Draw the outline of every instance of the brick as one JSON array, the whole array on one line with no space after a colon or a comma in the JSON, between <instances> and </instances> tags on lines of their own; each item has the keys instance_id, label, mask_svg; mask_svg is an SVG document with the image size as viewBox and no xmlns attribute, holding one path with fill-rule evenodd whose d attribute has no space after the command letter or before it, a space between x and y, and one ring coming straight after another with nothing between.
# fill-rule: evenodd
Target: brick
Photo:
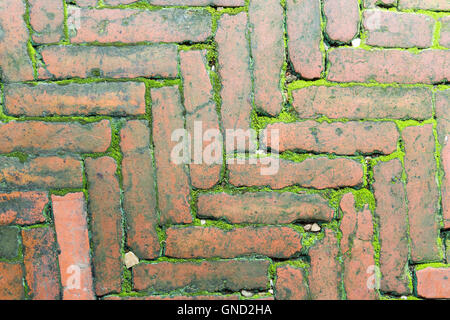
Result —
<instances>
[{"instance_id":1,"label":"brick","mask_svg":"<svg viewBox=\"0 0 450 320\"><path fill-rule=\"evenodd\" d=\"M18 151L27 153L58 152L92 153L99 152L105 152L111 144L111 128L108 120L101 120L103 121L83 125L78 123L62 123L35 121L13 121L6 123L0 123L0 153L9 153Z\"/></svg>"},{"instance_id":2,"label":"brick","mask_svg":"<svg viewBox=\"0 0 450 320\"><path fill-rule=\"evenodd\" d=\"M147 290L166 292L184 288L187 292L203 291L216 292L226 290L235 292L241 289L265 289L268 281L268 273L269 261L258 259L256 260L208 261L198 262L183 262L177 263L163 262L151 264L145 264L141 263L133 268L134 289L138 291Z\"/></svg>"},{"instance_id":3,"label":"brick","mask_svg":"<svg viewBox=\"0 0 450 320\"><path fill-rule=\"evenodd\" d=\"M320 78L321 74L324 70L324 58L320 48L322 41L321 18L321 5L319 0L313 0L301 1L289 0L287 3L287 17L286 15L288 41L289 57L296 72L300 74L302 78L311 79Z\"/></svg>"},{"instance_id":4,"label":"brick","mask_svg":"<svg viewBox=\"0 0 450 320\"><path fill-rule=\"evenodd\" d=\"M36 189L48 189L81 188L83 184L82 177L82 170L81 161L72 157L60 157L51 156L47 157L39 157L30 159L23 163L17 158L11 157L0 157L0 188L10 188L12 187Z\"/></svg>"},{"instance_id":5,"label":"brick","mask_svg":"<svg viewBox=\"0 0 450 320\"><path fill-rule=\"evenodd\" d=\"M205 139L209 129L214 131L220 133L218 114L216 110L216 105L213 100L213 90L209 76L206 67L206 51L190 51L180 52L181 72L184 82L184 105L188 113L186 116L186 127L191 136L195 138L191 146L191 155L190 172L191 182L194 187L202 189L208 189L214 186L219 180L222 167L223 157L223 150L222 152L223 140L222 135L209 139ZM208 146L213 145L218 145L220 149L213 154L207 151ZM202 148L194 148L199 144Z\"/></svg>"},{"instance_id":6,"label":"brick","mask_svg":"<svg viewBox=\"0 0 450 320\"><path fill-rule=\"evenodd\" d=\"M30 8L30 25L35 33L32 36L33 41L37 43L56 43L63 39L64 35L64 5L62 0L29 0Z\"/></svg>"},{"instance_id":7,"label":"brick","mask_svg":"<svg viewBox=\"0 0 450 320\"><path fill-rule=\"evenodd\" d=\"M359 4L357 0L325 0L323 8L326 21L326 34L330 40L341 43L348 43L356 36L359 30Z\"/></svg>"},{"instance_id":8,"label":"brick","mask_svg":"<svg viewBox=\"0 0 450 320\"><path fill-rule=\"evenodd\" d=\"M287 224L299 221L331 221L334 214L333 210L328 204L326 200L317 194L299 194L288 192L279 193L271 192L249 192L242 194L229 194L225 193L203 194L199 195L198 202L197 216L218 219L225 219L231 223L236 224L248 223L261 224Z\"/></svg>"},{"instance_id":9,"label":"brick","mask_svg":"<svg viewBox=\"0 0 450 320\"><path fill-rule=\"evenodd\" d=\"M16 227L12 226L0 226L0 244L1 242L0 251L0 259L14 259L18 257L19 251L19 237L20 229Z\"/></svg>"},{"instance_id":10,"label":"brick","mask_svg":"<svg viewBox=\"0 0 450 320\"><path fill-rule=\"evenodd\" d=\"M314 121L303 121L305 122L287 123L281 123L269 124L262 133L261 138L263 147L270 147L272 151L283 152L289 150L298 150L317 153L331 153L344 155L365 154L379 153L384 154L389 154L396 151L399 135L395 122L350 122L318 123ZM278 132L279 138L279 145L277 146L272 144L272 132Z\"/></svg>"},{"instance_id":11,"label":"brick","mask_svg":"<svg viewBox=\"0 0 450 320\"><path fill-rule=\"evenodd\" d=\"M409 226L409 231L412 243L411 248L411 258L413 262L437 261L442 259L438 244L439 232L440 227L438 218L439 210L439 192L436 177L437 170L434 153L435 153L435 143L432 124L428 124L423 126L413 127L408 127L403 130L402 135L405 146L405 154L404 163L407 176L407 181L406 185L408 204Z\"/></svg>"},{"instance_id":12,"label":"brick","mask_svg":"<svg viewBox=\"0 0 450 320\"><path fill-rule=\"evenodd\" d=\"M402 167L399 160L395 159L388 162L381 162L376 165L374 169L374 181L373 186L376 203L375 215L379 221L380 256L379 260L381 276L380 283L380 290L384 292L392 292L400 295L411 293L410 282L410 277L408 271L408 241L407 208L405 191L402 181Z\"/></svg>"},{"instance_id":13,"label":"brick","mask_svg":"<svg viewBox=\"0 0 450 320\"><path fill-rule=\"evenodd\" d=\"M439 43L440 45L445 47L450 48L450 16L447 16L443 17L439 20L441 24L440 35Z\"/></svg>"},{"instance_id":14,"label":"brick","mask_svg":"<svg viewBox=\"0 0 450 320\"><path fill-rule=\"evenodd\" d=\"M409 13L393 12L378 10L366 10L363 14L363 24L367 32L366 44L371 45L385 47L398 47L409 48L413 47L426 48L432 45L435 21L432 17L423 14Z\"/></svg>"},{"instance_id":15,"label":"brick","mask_svg":"<svg viewBox=\"0 0 450 320\"><path fill-rule=\"evenodd\" d=\"M161 212L161 223L191 223L193 218L190 212L190 189L188 175L185 170L184 165L175 163L171 156L177 143L169 140L175 130L184 128L184 111L180 99L180 94L177 87L151 89L153 124L153 138L155 149L155 158L158 190L160 190L159 195L159 208Z\"/></svg>"},{"instance_id":16,"label":"brick","mask_svg":"<svg viewBox=\"0 0 450 320\"><path fill-rule=\"evenodd\" d=\"M281 111L282 107L283 99L280 86L280 76L285 56L283 38L284 31L283 30L284 21L283 14L283 8L278 0L255 0L250 2L248 15L249 15L251 49L253 61L254 103L260 110L271 115L276 115Z\"/></svg>"},{"instance_id":17,"label":"brick","mask_svg":"<svg viewBox=\"0 0 450 320\"><path fill-rule=\"evenodd\" d=\"M221 91L222 104L221 108L222 128L248 131L251 125L252 99L252 83L250 67L250 50L247 38L247 14L243 12L236 15L222 15L218 22L218 28L215 39L217 43L218 61L218 72L221 78L221 82L222 86ZM247 147L240 151L250 148L250 140ZM233 152L236 148L226 151ZM226 141L227 144L234 142Z\"/></svg>"},{"instance_id":18,"label":"brick","mask_svg":"<svg viewBox=\"0 0 450 320\"><path fill-rule=\"evenodd\" d=\"M29 290L30 297L34 300L59 300L61 292L59 277L59 273L57 257L57 245L54 232L50 227L40 227L42 228L22 229L22 235L24 251L24 261L26 273L26 279Z\"/></svg>"},{"instance_id":19,"label":"brick","mask_svg":"<svg viewBox=\"0 0 450 320\"><path fill-rule=\"evenodd\" d=\"M305 276L305 272L302 268L297 268L287 265L276 268L276 274L275 295L277 300L308 300L309 296Z\"/></svg>"},{"instance_id":20,"label":"brick","mask_svg":"<svg viewBox=\"0 0 450 320\"><path fill-rule=\"evenodd\" d=\"M198 10L174 8L165 8L158 10L119 9L77 9L75 14L79 15L80 24L74 28L70 34L71 43L82 43L89 42L112 43L118 42L125 43L154 42L205 42L212 32L212 18L210 13L205 10Z\"/></svg>"},{"instance_id":21,"label":"brick","mask_svg":"<svg viewBox=\"0 0 450 320\"><path fill-rule=\"evenodd\" d=\"M139 296L126 296L128 297L120 296L110 296L103 299L105 300L115 300L136 301L142 300L146 301L157 300L197 300L239 300L240 296L236 294L232 295L197 295L193 296L173 295L161 295Z\"/></svg>"},{"instance_id":22,"label":"brick","mask_svg":"<svg viewBox=\"0 0 450 320\"><path fill-rule=\"evenodd\" d=\"M150 129L147 121L139 120L133 120L127 122L121 131L121 141L120 145L123 153L122 167L123 183L123 209L126 217L127 225L127 245L139 258L152 259L159 256L160 249L160 245L156 230L158 222L157 205L157 196L155 188L155 174L153 166L153 160L150 153Z\"/></svg>"},{"instance_id":23,"label":"brick","mask_svg":"<svg viewBox=\"0 0 450 320\"><path fill-rule=\"evenodd\" d=\"M339 288L341 279L340 278L341 266L338 260L338 255L339 251L338 242L334 231L327 229L325 232L325 237L308 250L311 262L311 265L308 278L311 297L314 300L336 300L340 299L340 295Z\"/></svg>"},{"instance_id":24,"label":"brick","mask_svg":"<svg viewBox=\"0 0 450 320\"><path fill-rule=\"evenodd\" d=\"M31 225L45 222L45 217L43 213L44 209L48 202L48 196L46 192L34 192L30 191L26 192L19 192L16 191L8 193L0 193L0 225L8 225L12 224L23 225Z\"/></svg>"},{"instance_id":25,"label":"brick","mask_svg":"<svg viewBox=\"0 0 450 320\"><path fill-rule=\"evenodd\" d=\"M52 206L56 233L60 252L59 255L59 265L61 273L61 280L63 288L63 300L94 300L93 283L91 267L90 249L87 220L87 215L85 203L84 194L80 193L70 193L64 196L60 196L52 195ZM73 277L79 277L75 281Z\"/></svg>"},{"instance_id":26,"label":"brick","mask_svg":"<svg viewBox=\"0 0 450 320\"><path fill-rule=\"evenodd\" d=\"M78 6L82 7L86 7L90 6L95 7L97 4L98 0L75 0L75 2Z\"/></svg>"},{"instance_id":27,"label":"brick","mask_svg":"<svg viewBox=\"0 0 450 320\"><path fill-rule=\"evenodd\" d=\"M340 243L341 251L344 256L343 262L344 268L343 281L347 299L354 300L373 300L377 298L375 281L371 281L371 277L375 277L375 268L374 251L372 243L373 237L373 226L372 215L367 205L360 211L355 210L355 200L352 193L346 193L343 197L340 203L340 207L343 213L343 217L341 221L340 229L342 233L342 238Z\"/></svg>"},{"instance_id":28,"label":"brick","mask_svg":"<svg viewBox=\"0 0 450 320\"><path fill-rule=\"evenodd\" d=\"M166 231L167 235L165 256L180 258L210 258L214 257L231 258L256 254L276 258L288 258L298 253L302 249L301 240L301 235L292 229L287 227L250 227L238 228L226 231L215 227L200 227L168 228Z\"/></svg>"},{"instance_id":29,"label":"brick","mask_svg":"<svg viewBox=\"0 0 450 320\"><path fill-rule=\"evenodd\" d=\"M336 86L312 86L293 91L293 106L301 118L317 118L323 116L334 119L345 118L354 120L379 118L384 119L388 118L395 119L413 119L424 120L432 117L432 94L430 90L426 88L369 87L359 86L344 87Z\"/></svg>"},{"instance_id":30,"label":"brick","mask_svg":"<svg viewBox=\"0 0 450 320\"><path fill-rule=\"evenodd\" d=\"M448 1L444 0L399 0L398 4L398 8L402 10L407 9L422 9L426 10L445 11L449 11L450 9L450 4Z\"/></svg>"},{"instance_id":31,"label":"brick","mask_svg":"<svg viewBox=\"0 0 450 320\"><path fill-rule=\"evenodd\" d=\"M40 83L34 86L23 84L11 84L5 86L4 98L5 103L4 110L6 114L14 116L28 116L43 117L52 115L69 116L86 116L97 115L130 116L145 115L145 84L132 82L99 82L82 84L76 83L70 83L66 85L60 85L52 83Z\"/></svg>"},{"instance_id":32,"label":"brick","mask_svg":"<svg viewBox=\"0 0 450 320\"><path fill-rule=\"evenodd\" d=\"M40 53L45 66L39 69L39 79L50 79L85 78L94 76L108 78L125 78L148 77L159 78L157 77L169 78L177 76L177 49L175 45L159 44L154 45L122 47L102 46L54 46L44 47Z\"/></svg>"},{"instance_id":33,"label":"brick","mask_svg":"<svg viewBox=\"0 0 450 320\"><path fill-rule=\"evenodd\" d=\"M25 297L23 282L23 275L22 266L19 264L12 264L4 262L0 262L0 300L23 300Z\"/></svg>"},{"instance_id":34,"label":"brick","mask_svg":"<svg viewBox=\"0 0 450 320\"><path fill-rule=\"evenodd\" d=\"M0 75L3 82L10 82L32 80L34 79L34 73L32 63L28 53L27 45L29 37L27 27L23 17L26 12L25 3L21 0L13 0L9 1L2 1L0 4Z\"/></svg>"},{"instance_id":35,"label":"brick","mask_svg":"<svg viewBox=\"0 0 450 320\"><path fill-rule=\"evenodd\" d=\"M232 7L245 6L245 0L149 0L149 4L165 6L168 5L193 6L207 6L228 7Z\"/></svg>"},{"instance_id":36,"label":"brick","mask_svg":"<svg viewBox=\"0 0 450 320\"><path fill-rule=\"evenodd\" d=\"M295 162L287 160L275 158L268 158L274 163L278 162L279 167L276 173L269 175L262 175L261 169L267 169L265 162L269 159L257 160L256 164L251 164L248 159L245 163L229 163L229 182L236 186L269 186L275 189L280 189L289 186L296 185L304 187L309 187L317 189L334 188L360 185L363 181L363 174L362 165L354 160L341 158L333 159L329 159L325 157L310 158L300 162ZM271 167L271 171L277 169Z\"/></svg>"},{"instance_id":37,"label":"brick","mask_svg":"<svg viewBox=\"0 0 450 320\"><path fill-rule=\"evenodd\" d=\"M95 159L88 157L85 161L85 167L87 179L89 186L88 190L89 194L88 211L90 216L91 235L91 239L93 247L93 260L95 283L95 293L99 296L114 292L121 292L121 286L122 267L121 254L122 230L122 220L120 202L120 191L118 182L115 174L117 169L115 161L109 157L103 157Z\"/></svg>"},{"instance_id":38,"label":"brick","mask_svg":"<svg viewBox=\"0 0 450 320\"><path fill-rule=\"evenodd\" d=\"M429 267L424 269L423 269L416 272L417 280L417 292L419 296L424 298L431 299L450 299L450 288L449 284L450 272L450 268L435 268Z\"/></svg>"},{"instance_id":39,"label":"brick","mask_svg":"<svg viewBox=\"0 0 450 320\"><path fill-rule=\"evenodd\" d=\"M382 83L400 83L413 84L417 83L432 84L444 82L450 77L450 66L448 62L450 59L450 51L442 50L426 50L416 53L400 50L370 50L347 48L336 48L338 49L328 51L330 65L330 69L328 75L328 80L338 82L367 82L374 81Z\"/></svg>"}]
</instances>

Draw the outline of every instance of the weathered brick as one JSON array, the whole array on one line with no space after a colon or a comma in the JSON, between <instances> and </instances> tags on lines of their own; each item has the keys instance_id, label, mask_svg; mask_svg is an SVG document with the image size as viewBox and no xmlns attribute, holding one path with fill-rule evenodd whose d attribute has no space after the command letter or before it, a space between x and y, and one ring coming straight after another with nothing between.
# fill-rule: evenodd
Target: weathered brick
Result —
<instances>
[{"instance_id":1,"label":"weathered brick","mask_svg":"<svg viewBox=\"0 0 450 320\"><path fill-rule=\"evenodd\" d=\"M363 171L360 163L350 159L341 158L333 159L329 159L325 157L310 158L300 162L295 162L287 160L275 158L271 158L272 164L278 162L279 166L278 170L274 174L268 175L262 175L261 169L267 169L265 162L269 159L264 159L256 160L256 164L251 164L247 159L245 163L229 163L229 182L236 186L269 186L275 189L280 189L284 187L295 185L320 189L360 185L363 181ZM271 171L277 169L271 167Z\"/></svg>"},{"instance_id":2,"label":"weathered brick","mask_svg":"<svg viewBox=\"0 0 450 320\"><path fill-rule=\"evenodd\" d=\"M212 32L212 21L211 14L205 10L198 10L174 8L164 8L159 10L117 9L78 9L74 12L79 16L80 24L74 28L70 34L71 43L99 42L104 43L113 43L117 42L126 43L153 42L183 42L187 41L198 42L205 42Z\"/></svg>"},{"instance_id":3,"label":"weathered brick","mask_svg":"<svg viewBox=\"0 0 450 320\"><path fill-rule=\"evenodd\" d=\"M385 47L400 47L409 48L413 47L426 48L432 45L435 20L430 16L423 14L411 13L393 12L378 10L365 10L363 14L363 24L367 32L366 44L371 45Z\"/></svg>"},{"instance_id":4,"label":"weathered brick","mask_svg":"<svg viewBox=\"0 0 450 320\"><path fill-rule=\"evenodd\" d=\"M335 119L346 118L354 120L365 119L387 118L396 119L413 119L424 120L432 117L432 92L426 88L369 87L359 86L344 87L336 86L312 86L293 91L293 106L301 118L316 118L324 116Z\"/></svg>"},{"instance_id":5,"label":"weathered brick","mask_svg":"<svg viewBox=\"0 0 450 320\"><path fill-rule=\"evenodd\" d=\"M48 196L46 192L18 192L5 193L0 193L0 225L8 225L12 224L23 225L30 225L45 222L45 217L43 213L45 207L48 202Z\"/></svg>"},{"instance_id":6,"label":"weathered brick","mask_svg":"<svg viewBox=\"0 0 450 320\"><path fill-rule=\"evenodd\" d=\"M300 268L296 268L288 265L284 265L286 266L277 267L276 275L277 277L275 287L275 295L277 300L305 300L309 299L309 295L308 291L307 284L305 277L305 271Z\"/></svg>"},{"instance_id":7,"label":"weathered brick","mask_svg":"<svg viewBox=\"0 0 450 320\"><path fill-rule=\"evenodd\" d=\"M63 188L81 188L83 184L82 177L82 170L81 161L72 157L58 157L51 156L47 157L39 157L30 159L23 163L17 158L11 157L0 157L0 187L4 188L13 187L37 189L46 189L50 188L54 189Z\"/></svg>"},{"instance_id":8,"label":"weathered brick","mask_svg":"<svg viewBox=\"0 0 450 320\"><path fill-rule=\"evenodd\" d=\"M249 16L251 48L253 64L254 101L257 108L271 115L276 115L281 111L283 100L280 85L280 76L285 54L283 39L283 26L284 22L283 13L283 9L279 0L252 0L249 5Z\"/></svg>"},{"instance_id":9,"label":"weathered brick","mask_svg":"<svg viewBox=\"0 0 450 320\"><path fill-rule=\"evenodd\" d=\"M64 35L64 5L62 0L29 0L30 7L29 11L30 17L30 25L35 33L32 36L33 41L37 43L55 43L63 39Z\"/></svg>"},{"instance_id":10,"label":"weathered brick","mask_svg":"<svg viewBox=\"0 0 450 320\"><path fill-rule=\"evenodd\" d=\"M256 260L208 261L204 261L200 263L192 262L183 262L177 263L163 262L151 264L145 264L141 263L133 268L134 289L138 291L145 290L160 291L171 291L183 288L188 291L203 291L216 292L224 290L237 291L241 289L265 289L268 281L268 273L269 261L258 259Z\"/></svg>"},{"instance_id":11,"label":"weathered brick","mask_svg":"<svg viewBox=\"0 0 450 320\"><path fill-rule=\"evenodd\" d=\"M0 259L14 259L18 257L19 251L19 239L20 229L14 226L1 226L0 229Z\"/></svg>"},{"instance_id":12,"label":"weathered brick","mask_svg":"<svg viewBox=\"0 0 450 320\"><path fill-rule=\"evenodd\" d=\"M308 278L311 297L314 300L336 300L340 299L340 293L339 291L341 266L338 260L339 249L336 234L331 229L325 229L325 237L317 243L309 250L309 254L311 261L311 265Z\"/></svg>"},{"instance_id":13,"label":"weathered brick","mask_svg":"<svg viewBox=\"0 0 450 320\"><path fill-rule=\"evenodd\" d=\"M39 79L63 79L76 77L83 78L95 76L109 78L164 77L177 77L177 57L178 55L176 46L169 44L154 44L156 45L115 47L109 46L52 46L44 47L41 51L42 60L46 66L39 68Z\"/></svg>"},{"instance_id":14,"label":"weathered brick","mask_svg":"<svg viewBox=\"0 0 450 320\"><path fill-rule=\"evenodd\" d=\"M318 123L314 121L305 121L305 122L269 124L262 133L261 139L263 147L270 147L272 151L283 152L289 150L298 150L319 153L331 153L345 155L378 153L389 154L396 151L399 134L394 122L350 122ZM278 146L272 144L272 132L278 129L279 141Z\"/></svg>"},{"instance_id":15,"label":"weathered brick","mask_svg":"<svg viewBox=\"0 0 450 320\"><path fill-rule=\"evenodd\" d=\"M23 300L25 297L25 293L23 283L23 272L21 264L12 264L4 262L0 262L0 300Z\"/></svg>"},{"instance_id":16,"label":"weathered brick","mask_svg":"<svg viewBox=\"0 0 450 320\"><path fill-rule=\"evenodd\" d=\"M330 64L330 69L328 75L328 80L339 82L364 82L375 81L383 83L400 83L413 84L418 83L433 84L443 82L450 78L450 51L442 50L425 50L418 53L414 53L402 50L369 50L349 48L336 48L338 49L328 51L328 55Z\"/></svg>"},{"instance_id":17,"label":"weathered brick","mask_svg":"<svg viewBox=\"0 0 450 320\"><path fill-rule=\"evenodd\" d=\"M198 199L198 203L197 216L204 217L212 217L215 219L225 219L231 223L282 224L292 223L298 221L330 221L333 217L333 210L328 204L326 200L317 194L299 194L288 192L279 193L271 192L252 192L254 193L234 194L221 193L209 194L201 194Z\"/></svg>"},{"instance_id":18,"label":"weathered brick","mask_svg":"<svg viewBox=\"0 0 450 320\"><path fill-rule=\"evenodd\" d=\"M380 257L379 259L381 276L380 283L380 290L400 294L411 294L410 279L408 271L408 234L406 197L403 183L402 182L402 167L399 160L395 159L388 162L381 162L374 167L374 181L373 185L376 205L375 215L379 218Z\"/></svg>"},{"instance_id":19,"label":"weathered brick","mask_svg":"<svg viewBox=\"0 0 450 320\"><path fill-rule=\"evenodd\" d=\"M344 286L347 298L353 300L372 300L377 298L375 281L371 281L370 277L375 277L375 268L374 251L372 243L373 237L373 226L372 215L367 205L362 210L357 212L355 208L355 200L352 192L344 195L340 203L340 207L343 212L343 216L340 227L342 233L342 237L340 245L344 258L344 272L343 276Z\"/></svg>"},{"instance_id":20,"label":"weathered brick","mask_svg":"<svg viewBox=\"0 0 450 320\"><path fill-rule=\"evenodd\" d=\"M193 6L209 6L228 7L232 7L245 6L245 0L149 0L149 3L155 5L159 5L163 6L170 5Z\"/></svg>"},{"instance_id":21,"label":"weathered brick","mask_svg":"<svg viewBox=\"0 0 450 320\"><path fill-rule=\"evenodd\" d=\"M326 21L326 34L330 40L344 43L348 43L355 37L359 30L359 4L357 0L325 0L323 8Z\"/></svg>"},{"instance_id":22,"label":"weathered brick","mask_svg":"<svg viewBox=\"0 0 450 320\"><path fill-rule=\"evenodd\" d=\"M303 1L289 0L287 3L287 17L286 15L288 41L289 57L296 72L300 74L303 78L310 79L319 78L324 68L324 58L320 48L322 41L321 18L321 5L319 0L311 0Z\"/></svg>"},{"instance_id":23,"label":"weathered brick","mask_svg":"<svg viewBox=\"0 0 450 320\"><path fill-rule=\"evenodd\" d=\"M89 186L88 190L89 194L88 211L91 219L91 236L93 247L93 261L95 281L95 293L100 296L114 292L121 292L121 286L122 265L121 256L122 226L122 220L120 202L120 191L118 182L116 176L116 163L112 158L108 157L95 158L87 158L85 161L85 167L87 179Z\"/></svg>"},{"instance_id":24,"label":"weathered brick","mask_svg":"<svg viewBox=\"0 0 450 320\"><path fill-rule=\"evenodd\" d=\"M14 84L6 85L4 93L5 97L5 101L4 110L6 114L14 116L35 116L39 117L53 115L69 116L74 115L81 115L85 116L96 115L111 115L116 116L145 115L145 84L132 82L99 82L82 84L76 83L70 83L66 85L60 85L52 83L40 83L34 86L23 84Z\"/></svg>"},{"instance_id":25,"label":"weathered brick","mask_svg":"<svg viewBox=\"0 0 450 320\"><path fill-rule=\"evenodd\" d=\"M220 74L222 87L221 92L222 104L221 109L222 125L225 130L230 129L238 130L240 129L245 131L249 129L251 125L252 100L252 84L250 66L250 49L246 34L247 30L247 14L243 12L236 15L222 15L218 22L218 28L215 39L217 43L218 59L218 73ZM238 147L226 151L231 152L235 150L243 151ZM250 141L246 141L246 147L251 148ZM233 141L226 141L227 145L233 143Z\"/></svg>"},{"instance_id":26,"label":"weathered brick","mask_svg":"<svg viewBox=\"0 0 450 320\"><path fill-rule=\"evenodd\" d=\"M411 257L412 261L417 262L433 261L441 260L440 251L438 244L439 232L439 222L438 218L439 206L439 192L436 180L437 169L435 159L435 143L432 124L428 124L422 126L412 127L408 127L403 130L402 135L405 147L405 154L404 163L407 176L407 181L406 185L408 204L409 226L409 231L412 243L411 248Z\"/></svg>"},{"instance_id":27,"label":"weathered brick","mask_svg":"<svg viewBox=\"0 0 450 320\"><path fill-rule=\"evenodd\" d=\"M180 98L180 94L177 87L165 87L151 90L153 123L153 138L155 149L155 157L158 189L159 191L159 208L161 212L161 223L189 223L194 220L190 212L190 191L188 175L185 170L184 164L176 164L172 156L177 143L173 141L169 140L175 130L184 128L184 111L181 104Z\"/></svg>"},{"instance_id":28,"label":"weathered brick","mask_svg":"<svg viewBox=\"0 0 450 320\"><path fill-rule=\"evenodd\" d=\"M153 166L153 160L150 153L150 130L147 121L139 120L133 120L127 122L121 131L121 149L123 153L122 167L124 196L123 201L123 207L127 223L127 245L139 258L151 259L159 257L160 245L156 230L158 222L157 208L156 204L157 198L155 187L155 174Z\"/></svg>"},{"instance_id":29,"label":"weathered brick","mask_svg":"<svg viewBox=\"0 0 450 320\"><path fill-rule=\"evenodd\" d=\"M17 151L30 153L53 152L51 151L66 152L84 153L105 152L111 144L111 128L108 120L103 120L99 122L84 125L77 123L63 123L32 121L13 121L5 123L0 123L0 153L9 153Z\"/></svg>"},{"instance_id":30,"label":"weathered brick","mask_svg":"<svg viewBox=\"0 0 450 320\"><path fill-rule=\"evenodd\" d=\"M87 221L87 217L84 194L80 193L70 193L64 196L60 196L52 195L52 206L57 239L60 252L59 255L59 264L63 289L63 300L90 300L95 299L93 288L93 281L92 276L89 239ZM79 277L74 284L73 280L74 276Z\"/></svg>"},{"instance_id":31,"label":"weathered brick","mask_svg":"<svg viewBox=\"0 0 450 320\"><path fill-rule=\"evenodd\" d=\"M449 284L450 274L450 268L435 268L429 267L423 269L416 272L417 280L417 292L420 297L431 299L450 299L450 288Z\"/></svg>"},{"instance_id":32,"label":"weathered brick","mask_svg":"<svg viewBox=\"0 0 450 320\"><path fill-rule=\"evenodd\" d=\"M450 16L445 16L440 19L441 26L439 43L440 45L445 47L450 48Z\"/></svg>"},{"instance_id":33,"label":"weathered brick","mask_svg":"<svg viewBox=\"0 0 450 320\"><path fill-rule=\"evenodd\" d=\"M239 300L240 296L236 294L228 295L210 295L190 295L186 296L180 295L161 295L139 296L109 296L103 299L106 300L115 300L136 301L142 300L146 301L151 300L209 300Z\"/></svg>"},{"instance_id":34,"label":"weathered brick","mask_svg":"<svg viewBox=\"0 0 450 320\"><path fill-rule=\"evenodd\" d=\"M13 82L18 81L33 80L34 74L32 63L28 53L27 45L29 37L27 27L23 18L26 12L25 3L21 0L0 1L0 75L3 82Z\"/></svg>"},{"instance_id":35,"label":"weathered brick","mask_svg":"<svg viewBox=\"0 0 450 320\"><path fill-rule=\"evenodd\" d=\"M405 9L422 9L426 10L445 11L449 11L450 9L450 3L446 0L398 0L398 8L402 10Z\"/></svg>"},{"instance_id":36,"label":"weathered brick","mask_svg":"<svg viewBox=\"0 0 450 320\"><path fill-rule=\"evenodd\" d=\"M26 279L29 290L30 297L34 300L60 300L61 291L59 279L59 274L57 258L57 245L54 232L50 227L42 227L40 228L26 229L22 230L22 239L24 250L24 261L26 273Z\"/></svg>"},{"instance_id":37,"label":"weathered brick","mask_svg":"<svg viewBox=\"0 0 450 320\"><path fill-rule=\"evenodd\" d=\"M210 227L199 227L167 228L166 250L165 254L170 257L183 258L209 258L213 257L230 258L255 254L278 258L288 258L298 253L302 249L301 240L301 235L289 227L282 227L275 226L271 227L250 227L238 228L226 231L218 228Z\"/></svg>"}]
</instances>

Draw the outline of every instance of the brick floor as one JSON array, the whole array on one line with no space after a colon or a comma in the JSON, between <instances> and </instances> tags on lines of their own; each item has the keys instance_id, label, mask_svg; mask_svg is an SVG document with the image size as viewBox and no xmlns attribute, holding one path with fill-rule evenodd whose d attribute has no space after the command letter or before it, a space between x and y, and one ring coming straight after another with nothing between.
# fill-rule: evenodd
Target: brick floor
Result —
<instances>
[{"instance_id":1,"label":"brick floor","mask_svg":"<svg viewBox=\"0 0 450 320\"><path fill-rule=\"evenodd\" d=\"M0 299L398 299L450 299L450 48L450 8L448 0L140 0L0 0Z\"/></svg>"}]
</instances>

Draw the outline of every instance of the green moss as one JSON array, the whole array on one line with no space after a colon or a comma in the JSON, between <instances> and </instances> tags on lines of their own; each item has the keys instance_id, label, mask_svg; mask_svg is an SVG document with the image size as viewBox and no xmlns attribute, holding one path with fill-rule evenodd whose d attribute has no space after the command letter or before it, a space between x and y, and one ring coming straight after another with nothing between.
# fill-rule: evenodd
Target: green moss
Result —
<instances>
[{"instance_id":1,"label":"green moss","mask_svg":"<svg viewBox=\"0 0 450 320\"><path fill-rule=\"evenodd\" d=\"M428 263L424 264L420 264L415 266L415 270L417 271L422 270L426 268L450 268L450 264L438 263Z\"/></svg>"}]
</instances>

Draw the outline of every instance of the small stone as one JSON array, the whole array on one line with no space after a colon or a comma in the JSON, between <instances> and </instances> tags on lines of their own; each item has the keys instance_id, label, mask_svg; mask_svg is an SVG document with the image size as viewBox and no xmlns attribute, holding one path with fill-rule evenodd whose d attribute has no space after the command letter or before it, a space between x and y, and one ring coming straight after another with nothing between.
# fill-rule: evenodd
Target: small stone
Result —
<instances>
[{"instance_id":1,"label":"small stone","mask_svg":"<svg viewBox=\"0 0 450 320\"><path fill-rule=\"evenodd\" d=\"M311 227L311 231L314 232L318 232L322 229L321 228L317 223L314 223Z\"/></svg>"},{"instance_id":2,"label":"small stone","mask_svg":"<svg viewBox=\"0 0 450 320\"><path fill-rule=\"evenodd\" d=\"M126 253L124 259L125 264L128 269L138 264L139 263L139 259L137 257L134 253L130 251L131 252Z\"/></svg>"},{"instance_id":3,"label":"small stone","mask_svg":"<svg viewBox=\"0 0 450 320\"><path fill-rule=\"evenodd\" d=\"M310 231L312 226L311 224L307 224L305 225L304 226L304 230L306 231Z\"/></svg>"},{"instance_id":4,"label":"small stone","mask_svg":"<svg viewBox=\"0 0 450 320\"><path fill-rule=\"evenodd\" d=\"M405 296L401 296L402 301L403 300L407 300L407 297Z\"/></svg>"},{"instance_id":5,"label":"small stone","mask_svg":"<svg viewBox=\"0 0 450 320\"><path fill-rule=\"evenodd\" d=\"M359 47L361 43L361 39L357 38L355 39L353 39L352 42L352 46L355 47Z\"/></svg>"},{"instance_id":6,"label":"small stone","mask_svg":"<svg viewBox=\"0 0 450 320\"><path fill-rule=\"evenodd\" d=\"M242 290L241 293L244 297L252 297L254 294L252 292L244 290Z\"/></svg>"},{"instance_id":7,"label":"small stone","mask_svg":"<svg viewBox=\"0 0 450 320\"><path fill-rule=\"evenodd\" d=\"M205 225L206 223L206 221L204 220L200 220L201 225Z\"/></svg>"},{"instance_id":8,"label":"small stone","mask_svg":"<svg viewBox=\"0 0 450 320\"><path fill-rule=\"evenodd\" d=\"M269 289L268 292L273 295L274 291L271 289Z\"/></svg>"}]
</instances>

